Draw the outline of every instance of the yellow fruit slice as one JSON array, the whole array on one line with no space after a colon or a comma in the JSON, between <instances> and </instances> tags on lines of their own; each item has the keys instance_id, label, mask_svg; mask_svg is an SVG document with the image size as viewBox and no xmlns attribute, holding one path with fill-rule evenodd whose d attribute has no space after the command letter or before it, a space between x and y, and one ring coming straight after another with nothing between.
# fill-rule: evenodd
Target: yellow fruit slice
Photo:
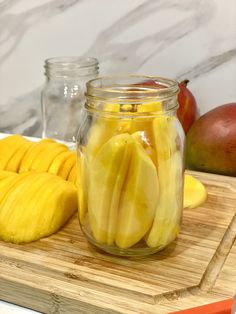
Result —
<instances>
[{"instance_id":1,"label":"yellow fruit slice","mask_svg":"<svg viewBox=\"0 0 236 314\"><path fill-rule=\"evenodd\" d=\"M85 147L80 147L80 151L78 152L77 165L77 182L76 182L78 193L78 201L79 221L83 226L86 215L88 207L87 205L88 197L88 175L89 173L88 168L88 164L85 151L86 151Z\"/></svg>"},{"instance_id":2,"label":"yellow fruit slice","mask_svg":"<svg viewBox=\"0 0 236 314\"><path fill-rule=\"evenodd\" d=\"M21 136L19 135L12 135L0 140L0 170L4 170L7 164L12 157L20 146L27 141Z\"/></svg>"},{"instance_id":3,"label":"yellow fruit slice","mask_svg":"<svg viewBox=\"0 0 236 314\"><path fill-rule=\"evenodd\" d=\"M10 189L12 184L15 180L15 177L19 175L13 172L5 172L5 176L2 172L0 175L0 205L5 196L8 192Z\"/></svg>"},{"instance_id":4,"label":"yellow fruit slice","mask_svg":"<svg viewBox=\"0 0 236 314\"><path fill-rule=\"evenodd\" d=\"M0 208L0 237L6 241L9 241L15 243L22 243L34 241L42 237L47 236L56 231L66 222L77 209L77 201L76 190L74 186L58 177L45 173L30 173L30 176L26 177L8 197Z\"/></svg>"},{"instance_id":5,"label":"yellow fruit slice","mask_svg":"<svg viewBox=\"0 0 236 314\"><path fill-rule=\"evenodd\" d=\"M77 174L77 165L74 165L69 174L67 181L71 182L75 184L76 184Z\"/></svg>"},{"instance_id":6,"label":"yellow fruit slice","mask_svg":"<svg viewBox=\"0 0 236 314\"><path fill-rule=\"evenodd\" d=\"M159 186L156 168L155 166L143 148L138 142L134 141L128 173L123 187L119 206L117 227L116 234L116 242L117 246L123 249L128 248L139 242L148 231L150 228L154 218L159 196Z\"/></svg>"},{"instance_id":7,"label":"yellow fruit slice","mask_svg":"<svg viewBox=\"0 0 236 314\"><path fill-rule=\"evenodd\" d=\"M162 102L152 102L148 103L145 103L138 107L138 112L151 113L161 112L162 110Z\"/></svg>"},{"instance_id":8,"label":"yellow fruit slice","mask_svg":"<svg viewBox=\"0 0 236 314\"><path fill-rule=\"evenodd\" d=\"M32 145L33 147L33 142L26 140L26 142L21 145L10 159L5 168L8 171L18 172L21 162L26 153L30 148Z\"/></svg>"},{"instance_id":9,"label":"yellow fruit slice","mask_svg":"<svg viewBox=\"0 0 236 314\"><path fill-rule=\"evenodd\" d=\"M19 183L14 190L11 191L5 199L0 206L0 238L6 241L18 243L22 242L20 239L24 238L24 234L29 232L28 228L32 228L33 221L28 222L28 226L23 219L25 213L27 217L27 215L33 215L30 212L35 205L36 200L38 194L41 194L42 190L46 188L44 187L45 181L45 173L38 174L29 172L29 176L25 177ZM48 185L52 180L49 176L47 183ZM23 174L19 174L19 178L25 175Z\"/></svg>"},{"instance_id":10,"label":"yellow fruit slice","mask_svg":"<svg viewBox=\"0 0 236 314\"><path fill-rule=\"evenodd\" d=\"M76 153L74 152L69 152L68 156L62 164L60 168L59 167L58 176L59 176L66 180L67 180L68 177L71 170L76 164Z\"/></svg>"},{"instance_id":11,"label":"yellow fruit slice","mask_svg":"<svg viewBox=\"0 0 236 314\"><path fill-rule=\"evenodd\" d=\"M30 175L30 173L28 172L26 173L25 173L20 176L17 174L8 178L1 180L0 193L0 209L1 207L1 206L4 201L8 196L20 183L26 177Z\"/></svg>"},{"instance_id":12,"label":"yellow fruit slice","mask_svg":"<svg viewBox=\"0 0 236 314\"><path fill-rule=\"evenodd\" d=\"M49 141L42 151L36 157L33 162L30 169L32 171L43 172L47 172L52 164L54 163L55 158L59 155L64 152L68 152L68 148L66 145L57 143L51 143Z\"/></svg>"},{"instance_id":13,"label":"yellow fruit slice","mask_svg":"<svg viewBox=\"0 0 236 314\"><path fill-rule=\"evenodd\" d=\"M58 155L55 158L51 164L48 170L49 173L53 174L58 175L61 168L65 161L71 156L71 152L69 151L66 151L62 152Z\"/></svg>"},{"instance_id":14,"label":"yellow fruit slice","mask_svg":"<svg viewBox=\"0 0 236 314\"><path fill-rule=\"evenodd\" d=\"M106 117L102 118L98 118L91 128L88 136L87 151L88 161L90 162L95 157L102 145L106 143L111 137L114 134L116 134L117 127L117 123L118 119L116 117L108 118L104 118Z\"/></svg>"},{"instance_id":15,"label":"yellow fruit slice","mask_svg":"<svg viewBox=\"0 0 236 314\"><path fill-rule=\"evenodd\" d=\"M31 147L27 152L23 158L19 169L19 173L25 172L30 170L32 165L34 161L38 156L49 144L54 145L52 144L57 143L53 140L49 139L44 139L37 143L36 143L33 145Z\"/></svg>"},{"instance_id":16,"label":"yellow fruit slice","mask_svg":"<svg viewBox=\"0 0 236 314\"><path fill-rule=\"evenodd\" d=\"M111 245L116 241L117 226L120 226L116 224L119 222L118 217L120 214L120 220L122 223L122 216L121 209L122 211L123 202L120 206L121 193L123 192L123 186L127 177L127 172L131 162L131 155L133 150L134 142L130 135L126 141L126 146L120 163L118 172L116 173L116 177L111 191L112 195L108 217L107 230L107 245ZM127 188L125 186L124 190Z\"/></svg>"},{"instance_id":17,"label":"yellow fruit slice","mask_svg":"<svg viewBox=\"0 0 236 314\"><path fill-rule=\"evenodd\" d=\"M40 140L40 143L56 143L56 141L54 139L50 138L42 138L44 139Z\"/></svg>"},{"instance_id":18,"label":"yellow fruit slice","mask_svg":"<svg viewBox=\"0 0 236 314\"><path fill-rule=\"evenodd\" d=\"M87 150L88 162L96 155L103 144L104 144L113 136L124 133L128 133L131 134L138 131L144 131L149 139L153 144L152 130L152 126L151 128L153 118L152 114L158 112L162 110L162 102L149 102L151 103L139 104L133 104L129 105L125 104L122 105L118 104L103 104L103 110L112 113L123 114L122 119L120 119L115 115L111 115L107 117L100 117L95 121L94 121L89 133L87 146ZM150 119L144 118L139 115L142 113L147 113L150 115ZM132 118L128 117L124 118L124 113L129 114Z\"/></svg>"},{"instance_id":19,"label":"yellow fruit slice","mask_svg":"<svg viewBox=\"0 0 236 314\"><path fill-rule=\"evenodd\" d=\"M144 149L146 153L152 160L155 166L157 162L157 153L155 149L153 135L151 139L150 136L144 131L136 131L136 132L132 134L133 138L139 143L141 144Z\"/></svg>"},{"instance_id":20,"label":"yellow fruit slice","mask_svg":"<svg viewBox=\"0 0 236 314\"><path fill-rule=\"evenodd\" d=\"M33 202L31 206L37 218L33 222L31 230L27 234L27 239L22 242L27 242L36 240L43 237L50 235L60 229L77 210L77 192L75 186L69 182L68 182L57 176L46 173L44 188L34 196ZM49 184L48 176L53 177ZM26 217L27 221L30 218Z\"/></svg>"},{"instance_id":21,"label":"yellow fruit slice","mask_svg":"<svg viewBox=\"0 0 236 314\"><path fill-rule=\"evenodd\" d=\"M160 186L160 197L156 208L156 212L153 224L149 234L147 235L146 240L149 247L162 248L172 241L177 235L179 231L182 211L182 204L183 184L182 179L183 167L182 163L181 152L177 150L176 139L177 141L177 135L175 127L175 119L162 116L157 118L153 122L153 129L157 154L158 174Z\"/></svg>"},{"instance_id":22,"label":"yellow fruit slice","mask_svg":"<svg viewBox=\"0 0 236 314\"><path fill-rule=\"evenodd\" d=\"M114 136L102 146L90 165L89 168L88 209L90 226L94 237L98 243L106 243L107 241L111 242L114 237L115 230L111 230L116 221L117 214L121 189L126 174L125 169L128 166L130 146L134 140L129 134L119 134L121 135ZM112 227L108 227L110 223Z\"/></svg>"},{"instance_id":23,"label":"yellow fruit slice","mask_svg":"<svg viewBox=\"0 0 236 314\"><path fill-rule=\"evenodd\" d=\"M17 175L15 172L6 171L2 170L0 170L0 180L2 180L6 178L13 177Z\"/></svg>"},{"instance_id":24,"label":"yellow fruit slice","mask_svg":"<svg viewBox=\"0 0 236 314\"><path fill-rule=\"evenodd\" d=\"M186 174L184 178L184 208L193 208L197 207L201 205L206 201L207 197L207 193L206 189L202 183L197 179L190 175Z\"/></svg>"}]
</instances>

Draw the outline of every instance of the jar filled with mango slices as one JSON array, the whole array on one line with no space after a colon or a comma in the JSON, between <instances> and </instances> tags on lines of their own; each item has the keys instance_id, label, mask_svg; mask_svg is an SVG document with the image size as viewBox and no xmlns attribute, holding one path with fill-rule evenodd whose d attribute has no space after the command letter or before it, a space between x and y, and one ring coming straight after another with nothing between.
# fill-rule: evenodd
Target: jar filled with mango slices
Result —
<instances>
[{"instance_id":1,"label":"jar filled with mango slices","mask_svg":"<svg viewBox=\"0 0 236 314\"><path fill-rule=\"evenodd\" d=\"M131 76L103 77L87 82L87 100L85 106L85 119L79 130L77 141L78 163L78 177L79 219L82 230L89 242L106 252L117 255L128 256L141 256L154 253L164 248L176 238L180 229L183 204L183 167L184 133L180 123L176 117L178 86L177 82L166 78L145 76L129 75Z\"/></svg>"}]
</instances>

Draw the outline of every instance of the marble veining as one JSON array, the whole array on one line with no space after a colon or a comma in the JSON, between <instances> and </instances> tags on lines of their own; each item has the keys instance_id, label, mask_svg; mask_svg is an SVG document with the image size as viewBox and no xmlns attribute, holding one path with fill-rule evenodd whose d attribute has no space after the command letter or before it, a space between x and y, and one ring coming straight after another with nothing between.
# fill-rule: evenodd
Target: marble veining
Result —
<instances>
[{"instance_id":1,"label":"marble veining","mask_svg":"<svg viewBox=\"0 0 236 314\"><path fill-rule=\"evenodd\" d=\"M123 1L111 0L0 0L0 132L13 133L18 133L35 136L41 136L41 121L40 92L44 83L43 68L44 61L47 57L60 56L93 56L99 58L101 74L114 73L135 73L166 76L180 81L187 78L191 81L189 86L196 98L201 114L220 104L236 101L236 0L129 0ZM8 313L24 313L28 311L0 302L0 312Z\"/></svg>"},{"instance_id":2,"label":"marble veining","mask_svg":"<svg viewBox=\"0 0 236 314\"><path fill-rule=\"evenodd\" d=\"M43 70L43 62L47 57L68 55L87 56L93 56L98 58L100 62L101 74L114 73L138 73L164 76L181 80L187 78L191 81L190 87L197 100L201 114L220 104L236 101L236 28L235 24L236 16L236 0L228 0L226 5L220 0L139 0L127 1L105 0L46 0L42 1L38 0L31 1L27 0L2 0L0 6L0 132L11 132L37 136L41 135L41 123L40 92L44 83Z\"/></svg>"}]
</instances>

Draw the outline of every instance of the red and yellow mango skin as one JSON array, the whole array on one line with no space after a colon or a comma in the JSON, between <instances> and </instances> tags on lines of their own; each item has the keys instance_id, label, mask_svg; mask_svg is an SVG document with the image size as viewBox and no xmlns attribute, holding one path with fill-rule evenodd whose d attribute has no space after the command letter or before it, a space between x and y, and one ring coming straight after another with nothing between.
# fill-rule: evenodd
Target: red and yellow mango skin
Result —
<instances>
[{"instance_id":1,"label":"red and yellow mango skin","mask_svg":"<svg viewBox=\"0 0 236 314\"><path fill-rule=\"evenodd\" d=\"M187 134L190 128L196 120L197 118L197 104L195 99L193 95L189 89L187 88L188 80L184 80L183 82L179 83L179 87L180 91L178 95L178 99L179 107L177 111L177 115L180 122L184 130L185 134Z\"/></svg>"},{"instance_id":2,"label":"red and yellow mango skin","mask_svg":"<svg viewBox=\"0 0 236 314\"><path fill-rule=\"evenodd\" d=\"M207 172L216 173L225 175L236 176L236 103L230 103L218 107L206 113L197 120L191 128L187 136L187 148L186 152L187 158L187 167L191 169Z\"/></svg>"}]
</instances>

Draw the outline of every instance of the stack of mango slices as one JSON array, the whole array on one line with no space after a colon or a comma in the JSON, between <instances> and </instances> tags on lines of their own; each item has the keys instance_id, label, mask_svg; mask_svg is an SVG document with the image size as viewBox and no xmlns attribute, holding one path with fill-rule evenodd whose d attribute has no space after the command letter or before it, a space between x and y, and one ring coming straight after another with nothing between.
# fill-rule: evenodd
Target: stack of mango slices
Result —
<instances>
[{"instance_id":1,"label":"stack of mango slices","mask_svg":"<svg viewBox=\"0 0 236 314\"><path fill-rule=\"evenodd\" d=\"M121 249L126 249L143 242L150 248L162 248L172 241L179 233L182 211L182 176L183 170L181 142L176 130L176 121L174 117L160 115L159 117L139 118L134 119L130 118L124 119L100 117L94 122L90 130L87 146L81 148L79 163L80 176L77 181L79 193L79 216L82 227L85 232L91 232L96 242L102 245L114 245ZM186 207L193 207L205 201L206 197L206 188L200 189L195 179L189 180L188 176L185 185ZM109 104L109 111L116 110L118 109Z\"/></svg>"},{"instance_id":2,"label":"stack of mango slices","mask_svg":"<svg viewBox=\"0 0 236 314\"><path fill-rule=\"evenodd\" d=\"M44 139L34 143L19 135L12 135L0 140L0 170L11 171L21 173L30 171L39 172L46 172L60 176L64 179L75 183L76 165L76 152L70 151L66 145L59 143L52 139Z\"/></svg>"},{"instance_id":3,"label":"stack of mango slices","mask_svg":"<svg viewBox=\"0 0 236 314\"><path fill-rule=\"evenodd\" d=\"M45 139L38 142L33 142L26 139L19 135L13 135L0 140L0 238L8 242L19 243L25 243L37 240L53 233L60 229L77 210L77 191L74 184L76 180L76 156L75 152L69 151L67 147L51 139Z\"/></svg>"}]
</instances>

